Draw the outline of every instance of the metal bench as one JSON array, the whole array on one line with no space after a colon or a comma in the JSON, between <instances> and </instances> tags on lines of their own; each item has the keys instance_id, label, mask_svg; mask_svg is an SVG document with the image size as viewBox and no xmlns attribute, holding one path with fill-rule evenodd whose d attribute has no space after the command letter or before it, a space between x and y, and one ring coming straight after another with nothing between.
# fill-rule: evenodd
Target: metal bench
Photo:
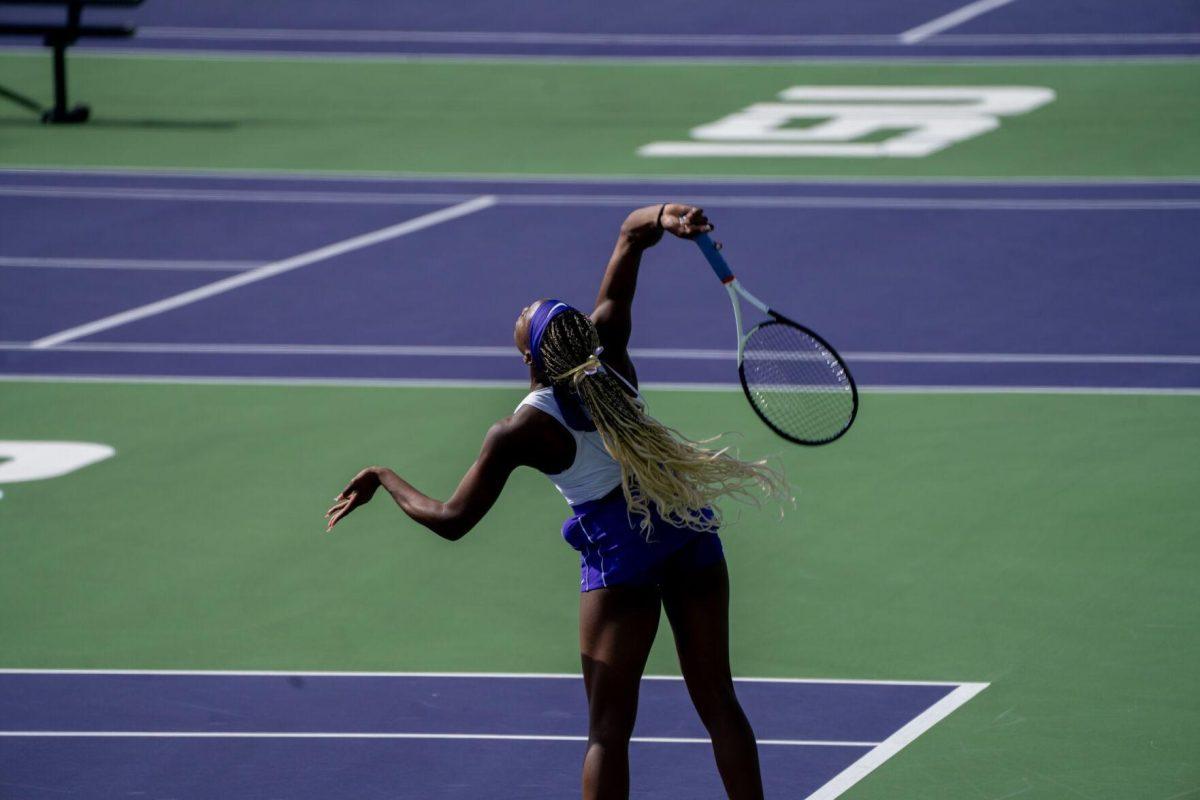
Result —
<instances>
[{"instance_id":1,"label":"metal bench","mask_svg":"<svg viewBox=\"0 0 1200 800\"><path fill-rule=\"evenodd\" d=\"M42 121L46 123L83 123L89 118L90 109L82 104L69 109L67 102L66 49L81 37L126 38L134 35L136 29L128 25L84 25L81 21L83 6L120 7L133 7L141 4L144 0L0 0L0 5L41 6L58 6L66 9L65 23L0 23L0 36L42 36L45 45L53 49L54 75L54 106L42 112Z\"/></svg>"}]
</instances>

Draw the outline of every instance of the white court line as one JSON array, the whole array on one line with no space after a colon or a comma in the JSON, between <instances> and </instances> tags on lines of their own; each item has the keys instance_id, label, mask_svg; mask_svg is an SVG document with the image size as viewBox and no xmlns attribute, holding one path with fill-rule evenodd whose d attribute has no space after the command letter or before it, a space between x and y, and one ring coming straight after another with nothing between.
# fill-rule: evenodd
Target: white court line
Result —
<instances>
[{"instance_id":1,"label":"white court line","mask_svg":"<svg viewBox=\"0 0 1200 800\"><path fill-rule=\"evenodd\" d=\"M1126 364L1155 365L1200 365L1200 355L1126 354L1047 354L1025 353L966 353L876 352L846 352L846 359L884 363L985 363L989 364L1010 363L1049 364L1103 364L1107 365Z\"/></svg>"},{"instance_id":2,"label":"white court line","mask_svg":"<svg viewBox=\"0 0 1200 800\"><path fill-rule=\"evenodd\" d=\"M949 686L956 687L946 695L882 742L776 739L760 739L757 744L770 746L867 747L869 751L805 800L834 800L948 715L988 687L987 683L934 682L922 681L827 680L800 678L736 678L734 682L751 681L784 683ZM584 742L587 736L494 734L418 733L215 732L162 731L0 731L0 737L25 738L178 738L209 739L243 738L292 739L407 739L542 741ZM526 674L522 673L390 673L253 671L117 670L36 670L0 669L0 674L113 675L132 675L318 677L408 677L531 679L547 678L581 680L580 675L561 673ZM659 744L711 744L709 739L674 737L633 737L632 742ZM644 676L651 680L682 681L680 676Z\"/></svg>"},{"instance_id":3,"label":"white court line","mask_svg":"<svg viewBox=\"0 0 1200 800\"><path fill-rule=\"evenodd\" d=\"M389 379L256 377L232 376L146 375L83 375L76 374L60 375L28 373L0 373L0 382L173 385L271 387L355 388L383 389L396 388L499 389L528 391L530 382L517 380L435 379L407 378ZM740 384L716 385L711 383L703 388L718 390L740 390ZM641 384L645 388L651 388L653 384ZM57 347L46 352L57 352Z\"/></svg>"},{"instance_id":4,"label":"white court line","mask_svg":"<svg viewBox=\"0 0 1200 800\"><path fill-rule=\"evenodd\" d=\"M794 197L700 196L688 198L693 204L716 207L869 209L948 210L977 211L1101 211L1108 210L1131 211L1200 210L1200 199L1168 199L1112 198L1098 199L975 198L879 197L847 197L825 196ZM648 202L649 196L636 196L500 194L500 202L506 205L536 205L557 206L574 205L618 206Z\"/></svg>"},{"instance_id":5,"label":"white court line","mask_svg":"<svg viewBox=\"0 0 1200 800\"><path fill-rule=\"evenodd\" d=\"M1155 44L1200 43L1200 33L1028 33L1024 34L953 34L941 35L926 44L937 44L979 46L1014 44L1062 45L1117 44Z\"/></svg>"},{"instance_id":6,"label":"white court line","mask_svg":"<svg viewBox=\"0 0 1200 800\"><path fill-rule=\"evenodd\" d=\"M0 738L157 738L210 739L353 739L376 740L473 740L587 742L589 737L582 735L487 734L404 732L283 732L259 731L246 732L178 731L0 731ZM821 740L759 739L756 744L774 746L875 747L882 743L876 742ZM635 743L668 744L711 744L711 740L706 738L670 737L635 737L630 738Z\"/></svg>"},{"instance_id":7,"label":"white court line","mask_svg":"<svg viewBox=\"0 0 1200 800\"><path fill-rule=\"evenodd\" d=\"M0 187L0 196L96 199L199 201L289 203L370 204L422 204L446 202L461 202L472 199L476 195L447 193L312 192L302 191L177 189L160 189L145 187L71 187L49 186L45 187Z\"/></svg>"},{"instance_id":8,"label":"white court line","mask_svg":"<svg viewBox=\"0 0 1200 800\"><path fill-rule=\"evenodd\" d=\"M65 352L261 355L321 355L417 357L518 358L513 346L275 344L174 343L102 342L73 342L55 346L55 350ZM1200 355L1180 354L1122 354L918 352L845 351L842 356L851 361L878 363L1019 364L1164 365L1200 365ZM630 354L637 358L675 360L732 360L736 358L736 350L667 348L630 348ZM37 348L32 343L0 341L0 351L23 351Z\"/></svg>"},{"instance_id":9,"label":"white court line","mask_svg":"<svg viewBox=\"0 0 1200 800\"><path fill-rule=\"evenodd\" d=\"M688 195L688 202L711 207L949 210L958 211L1147 211L1200 210L1200 198L1108 198L1094 199L1072 198L961 198L824 196L772 197L741 195ZM472 196L459 193L425 192L298 191L215 189L40 186L36 187L0 187L0 196L167 201L382 205L398 204L459 203ZM658 194L591 195L583 194L508 194L493 191L492 196L498 204L517 206L621 206L646 204L658 198Z\"/></svg>"},{"instance_id":10,"label":"white court line","mask_svg":"<svg viewBox=\"0 0 1200 800\"><path fill-rule=\"evenodd\" d=\"M579 673L484 672L384 671L315 671L293 670L194 670L172 669L46 669L0 668L0 675L131 676L238 677L383 678L515 679L583 680ZM788 684L832 684L900 686L959 686L964 684L958 681L925 681L856 679L749 677L734 677L735 682L779 683ZM682 675L643 674L643 680L660 681L683 681Z\"/></svg>"},{"instance_id":11,"label":"white court line","mask_svg":"<svg viewBox=\"0 0 1200 800\"><path fill-rule=\"evenodd\" d=\"M218 178L245 181L472 183L510 184L515 183L558 184L645 184L659 186L678 184L701 186L715 184L775 185L920 186L1031 186L1100 187L1113 185L1172 186L1200 186L1200 176L1158 177L1146 176L1034 176L981 177L961 176L877 176L807 175L787 176L714 174L701 177L676 174L647 175L621 174L536 173L470 172L352 171L292 169L181 167L175 168L53 165L45 166L0 165L0 175L18 175L109 176L121 178L176 178L209 179Z\"/></svg>"},{"instance_id":12,"label":"white court line","mask_svg":"<svg viewBox=\"0 0 1200 800\"><path fill-rule=\"evenodd\" d=\"M193 40L394 43L587 45L643 45L661 47L709 46L720 47L773 47L795 45L842 45L847 44L894 45L897 37L887 34L778 35L766 34L730 34L708 35L701 34L585 33L518 31L434 31L400 30L188 27L146 26L138 28L138 39Z\"/></svg>"},{"instance_id":13,"label":"white court line","mask_svg":"<svg viewBox=\"0 0 1200 800\"><path fill-rule=\"evenodd\" d=\"M985 683L969 683L962 685L919 715L815 792L805 800L834 800L941 720L989 686Z\"/></svg>"},{"instance_id":14,"label":"white court line","mask_svg":"<svg viewBox=\"0 0 1200 800\"><path fill-rule=\"evenodd\" d=\"M899 40L905 44L916 44L986 13L1010 4L1014 0L977 0L956 10L899 34Z\"/></svg>"},{"instance_id":15,"label":"white court line","mask_svg":"<svg viewBox=\"0 0 1200 800\"><path fill-rule=\"evenodd\" d=\"M824 34L802 35L754 34L626 34L526 32L383 30L186 27L147 26L138 28L138 39L208 40L412 43L447 43L586 45L642 45L658 47L712 46L717 47L847 46L893 46L898 42L895 34ZM1032 34L955 34L938 38L937 44L982 45L1035 43L1040 44L1147 44L1200 42L1200 34L1173 33L1123 34L1036 33Z\"/></svg>"},{"instance_id":16,"label":"white court line","mask_svg":"<svg viewBox=\"0 0 1200 800\"><path fill-rule=\"evenodd\" d=\"M242 271L261 266L263 262L171 259L123 259L77 258L15 257L0 256L0 267L67 269L155 270L204 271Z\"/></svg>"},{"instance_id":17,"label":"white court line","mask_svg":"<svg viewBox=\"0 0 1200 800\"><path fill-rule=\"evenodd\" d=\"M223 63L274 62L378 64L551 65L584 65L617 68L642 68L649 65L699 66L704 67L817 64L873 64L902 60L905 65L954 65L1070 64L1117 63L1121 64L1192 63L1200 56L1194 53L1134 54L1047 54L1025 55L1003 54L954 54L932 55L927 46L938 43L926 40L922 49L910 48L904 53L825 55L802 53L764 56L600 55L482 54L475 52L363 52L359 50L259 50L211 48L84 47L79 59L206 61ZM4 48L3 53L34 56L43 52L41 47L13 45ZM898 38L893 38L894 47L904 47Z\"/></svg>"},{"instance_id":18,"label":"white court line","mask_svg":"<svg viewBox=\"0 0 1200 800\"><path fill-rule=\"evenodd\" d=\"M176 385L380 389L414 388L431 389L500 389L516 391L529 390L528 381L512 380L311 378L165 375L88 375L72 374L0 373L0 382L48 383ZM1200 387L1182 388L1106 386L1022 385L921 385L859 384L861 394L996 395L1200 396ZM646 391L724 392L742 392L739 383L683 382L649 382L639 384Z\"/></svg>"},{"instance_id":19,"label":"white court line","mask_svg":"<svg viewBox=\"0 0 1200 800\"><path fill-rule=\"evenodd\" d=\"M1108 386L1000 385L868 385L859 387L861 393L887 394L1006 395L1087 395L1138 396L1200 396L1200 387L1134 387Z\"/></svg>"},{"instance_id":20,"label":"white court line","mask_svg":"<svg viewBox=\"0 0 1200 800\"><path fill-rule=\"evenodd\" d=\"M516 358L512 346L266 344L98 342L75 342L58 346L54 349L65 352L211 354L250 355L323 355L421 357L485 357ZM843 355L849 360L884 363L987 363L1200 365L1200 355L1119 354L960 353L847 351ZM632 348L630 354L640 358L686 360L728 360L736 357L736 351L715 349ZM0 351L17 351L35 349L32 344L23 342L0 342Z\"/></svg>"},{"instance_id":21,"label":"white court line","mask_svg":"<svg viewBox=\"0 0 1200 800\"><path fill-rule=\"evenodd\" d=\"M168 311L292 270L415 232L486 209L494 205L496 201L493 196L482 196L466 202L417 217L401 223L348 239L259 267L171 297L61 331L33 342L33 347L43 349Z\"/></svg>"}]
</instances>

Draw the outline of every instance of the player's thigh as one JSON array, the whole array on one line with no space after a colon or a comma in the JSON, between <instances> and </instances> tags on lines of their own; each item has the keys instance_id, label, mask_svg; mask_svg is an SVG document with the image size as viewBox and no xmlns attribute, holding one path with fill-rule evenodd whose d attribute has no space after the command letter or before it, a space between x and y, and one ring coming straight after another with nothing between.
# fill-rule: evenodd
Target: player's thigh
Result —
<instances>
[{"instance_id":1,"label":"player's thigh","mask_svg":"<svg viewBox=\"0 0 1200 800\"><path fill-rule=\"evenodd\" d=\"M614 712L620 717L632 716L636 708L637 688L658 628L661 604L659 589L654 586L621 585L582 593L580 603L580 646L585 686L594 717L601 712Z\"/></svg>"},{"instance_id":2,"label":"player's thigh","mask_svg":"<svg viewBox=\"0 0 1200 800\"><path fill-rule=\"evenodd\" d=\"M732 684L729 656L729 580L725 561L721 560L703 568L668 574L662 583L663 603L674 637L682 671L691 693L697 701L704 699L695 695L723 694Z\"/></svg>"}]
</instances>

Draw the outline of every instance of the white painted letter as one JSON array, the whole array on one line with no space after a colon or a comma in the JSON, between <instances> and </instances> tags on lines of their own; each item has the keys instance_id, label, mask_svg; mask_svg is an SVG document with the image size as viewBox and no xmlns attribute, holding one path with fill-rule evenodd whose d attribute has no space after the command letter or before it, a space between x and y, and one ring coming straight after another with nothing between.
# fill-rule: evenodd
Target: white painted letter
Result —
<instances>
[{"instance_id":1,"label":"white painted letter","mask_svg":"<svg viewBox=\"0 0 1200 800\"><path fill-rule=\"evenodd\" d=\"M757 103L714 122L692 129L692 141L651 143L638 149L642 156L879 157L923 157L1000 127L999 117L1026 113L1054 100L1054 91L1043 87L828 86L796 86L779 93L783 102ZM892 133L882 141L856 141L879 133ZM805 127L788 127L801 119L813 122Z\"/></svg>"},{"instance_id":2,"label":"white painted letter","mask_svg":"<svg viewBox=\"0 0 1200 800\"><path fill-rule=\"evenodd\" d=\"M80 442L14 441L0 440L0 483L9 483L38 480L59 477L113 456L116 452L112 447L101 444Z\"/></svg>"}]
</instances>

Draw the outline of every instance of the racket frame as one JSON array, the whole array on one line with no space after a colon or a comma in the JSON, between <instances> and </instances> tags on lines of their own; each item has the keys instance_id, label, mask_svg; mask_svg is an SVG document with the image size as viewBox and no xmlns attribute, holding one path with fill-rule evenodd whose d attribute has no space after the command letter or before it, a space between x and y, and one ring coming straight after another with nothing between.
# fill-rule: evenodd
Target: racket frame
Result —
<instances>
[{"instance_id":1,"label":"racket frame","mask_svg":"<svg viewBox=\"0 0 1200 800\"><path fill-rule=\"evenodd\" d=\"M737 334L737 358L739 379L751 407L759 418L776 434L793 443L809 446L823 445L835 441L849 430L856 418L859 406L859 397L856 383L845 361L829 342L814 331L774 310L742 286L715 244L707 234L700 234L694 239L711 267L728 292L733 309ZM796 328L817 342L833 356L845 374L851 391L852 406L850 415L844 426L834 436L821 440L801 440L781 429L762 413L754 401L745 376L744 361L744 349L751 336L761 327L780 324ZM756 324L749 332L744 332L744 326L739 297L773 319Z\"/></svg>"}]
</instances>

